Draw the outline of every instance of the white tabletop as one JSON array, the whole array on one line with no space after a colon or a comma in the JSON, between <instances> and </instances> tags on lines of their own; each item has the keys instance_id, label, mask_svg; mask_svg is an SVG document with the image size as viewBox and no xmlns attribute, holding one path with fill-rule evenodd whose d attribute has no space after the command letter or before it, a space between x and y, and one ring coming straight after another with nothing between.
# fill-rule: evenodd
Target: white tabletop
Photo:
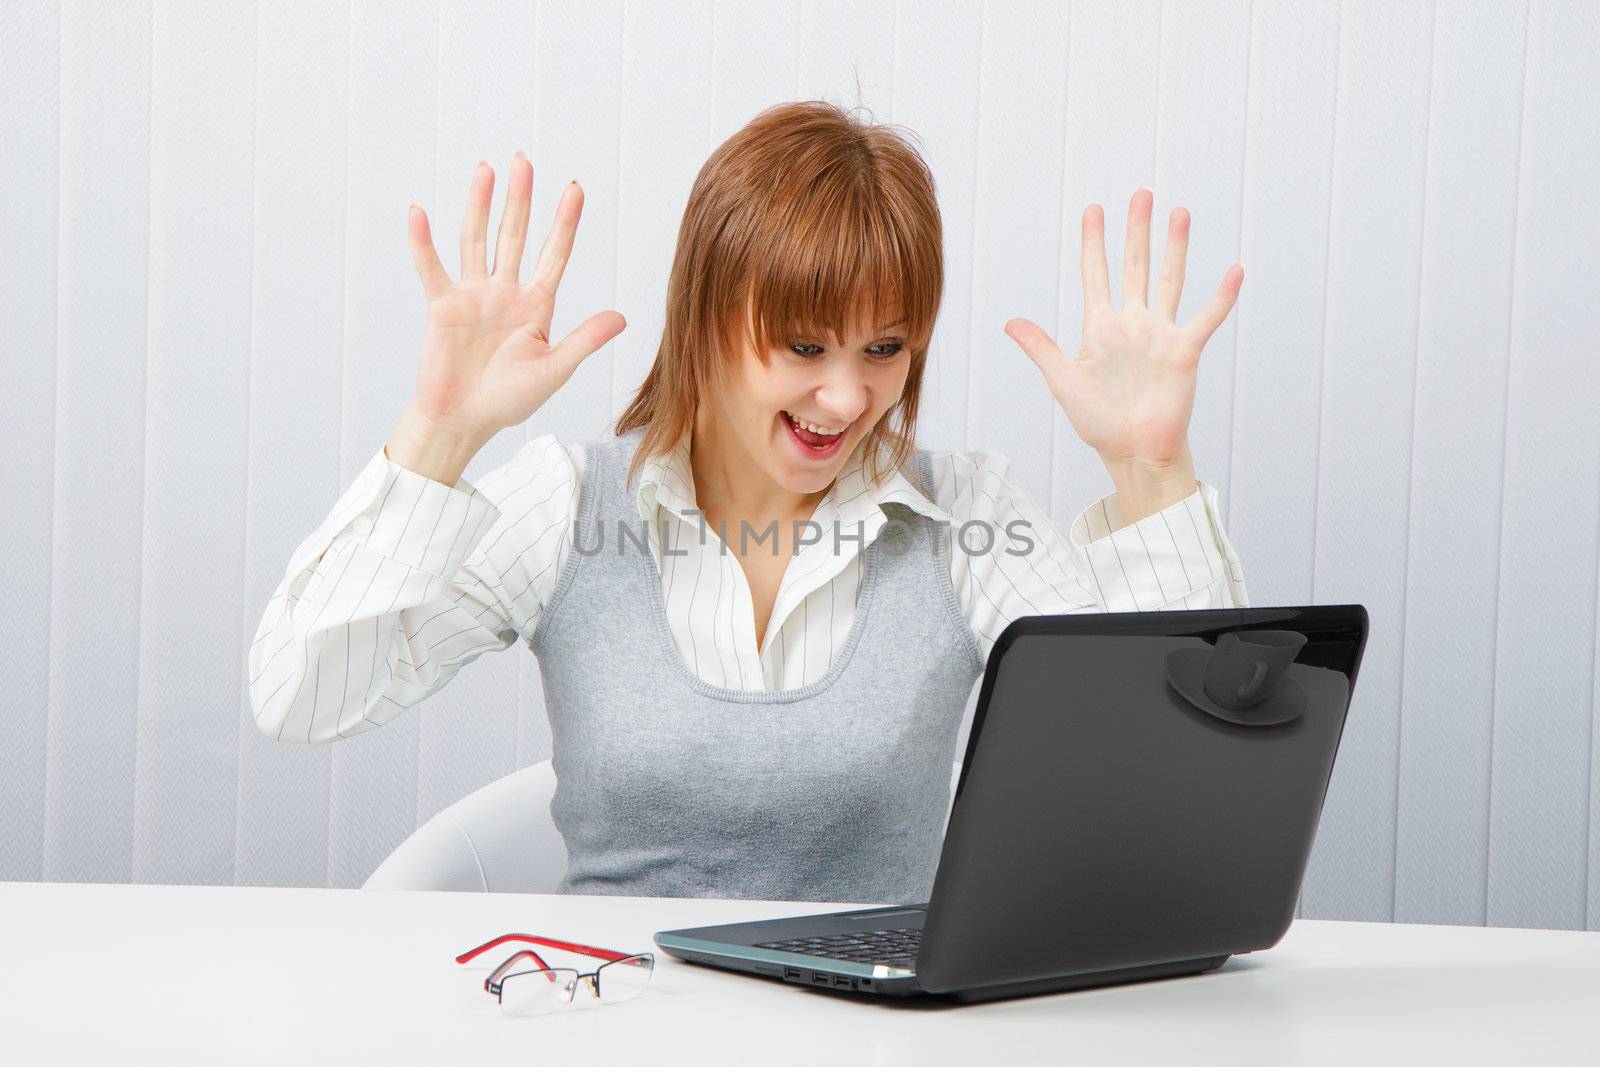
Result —
<instances>
[{"instance_id":1,"label":"white tabletop","mask_svg":"<svg viewBox=\"0 0 1600 1067\"><path fill-rule=\"evenodd\" d=\"M476 1064L736 1063L981 1064L1017 1062L1285 1064L1478 1063L1600 1064L1600 933L1300 920L1275 948L1237 958L1204 975L973 1005L905 1004L829 992L682 963L657 950L650 936L660 929L829 910L816 903L270 888L0 882L0 1063L221 1063ZM511 930L627 951L657 952L653 989L633 1001L522 1019L502 1016L481 981L511 950L498 948L460 966L454 955ZM596 962L552 952L551 966Z\"/></svg>"}]
</instances>

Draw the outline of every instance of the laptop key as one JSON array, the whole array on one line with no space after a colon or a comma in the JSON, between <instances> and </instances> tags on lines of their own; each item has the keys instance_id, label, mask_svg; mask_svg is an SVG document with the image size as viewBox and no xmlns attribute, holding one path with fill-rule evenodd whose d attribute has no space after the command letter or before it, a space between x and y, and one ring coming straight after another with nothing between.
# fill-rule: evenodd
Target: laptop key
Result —
<instances>
[{"instance_id":1,"label":"laptop key","mask_svg":"<svg viewBox=\"0 0 1600 1067\"><path fill-rule=\"evenodd\" d=\"M763 943L756 946L824 958L866 964L882 964L899 967L912 967L920 944L921 928L890 928L879 930L805 938L795 938Z\"/></svg>"}]
</instances>

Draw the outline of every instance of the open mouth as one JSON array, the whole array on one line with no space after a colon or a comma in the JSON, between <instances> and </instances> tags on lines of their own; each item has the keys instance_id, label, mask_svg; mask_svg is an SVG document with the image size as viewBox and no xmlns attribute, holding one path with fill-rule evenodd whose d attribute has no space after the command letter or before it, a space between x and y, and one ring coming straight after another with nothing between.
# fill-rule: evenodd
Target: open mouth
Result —
<instances>
[{"instance_id":1,"label":"open mouth","mask_svg":"<svg viewBox=\"0 0 1600 1067\"><path fill-rule=\"evenodd\" d=\"M836 454L847 435L848 425L839 428L823 427L805 420L798 419L785 410L781 415L789 435L808 459L827 459Z\"/></svg>"}]
</instances>

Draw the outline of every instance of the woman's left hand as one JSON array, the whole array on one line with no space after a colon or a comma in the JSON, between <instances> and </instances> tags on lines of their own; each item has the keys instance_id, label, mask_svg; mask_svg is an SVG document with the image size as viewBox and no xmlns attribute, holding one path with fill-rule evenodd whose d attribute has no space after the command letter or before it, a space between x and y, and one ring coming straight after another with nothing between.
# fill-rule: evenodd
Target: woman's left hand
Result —
<instances>
[{"instance_id":1,"label":"woman's left hand","mask_svg":"<svg viewBox=\"0 0 1600 1067\"><path fill-rule=\"evenodd\" d=\"M1230 266L1208 306L1181 328L1175 322L1184 276L1190 216L1181 205L1173 210L1154 305L1146 306L1152 191L1141 187L1131 198L1124 256L1123 304L1119 310L1111 305L1104 241L1104 216L1099 204L1090 204L1082 218L1081 268L1084 296L1083 333L1077 359L1069 359L1040 326L1021 318L1009 319L1004 328L1042 372L1051 391L1081 439L1097 451L1110 470L1158 474L1191 462L1187 437L1201 350L1232 309L1242 283L1243 263Z\"/></svg>"}]
</instances>

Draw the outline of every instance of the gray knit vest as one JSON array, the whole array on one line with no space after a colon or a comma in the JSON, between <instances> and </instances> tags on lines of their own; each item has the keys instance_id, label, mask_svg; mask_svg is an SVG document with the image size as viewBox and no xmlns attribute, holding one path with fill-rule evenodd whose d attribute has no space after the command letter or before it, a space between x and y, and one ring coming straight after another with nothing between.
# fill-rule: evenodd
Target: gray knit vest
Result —
<instances>
[{"instance_id":1,"label":"gray knit vest","mask_svg":"<svg viewBox=\"0 0 1600 1067\"><path fill-rule=\"evenodd\" d=\"M948 805L951 767L960 720L984 660L955 599L941 524L893 502L888 521L864 552L862 583L853 627L826 675L802 687L777 691L734 690L709 684L691 671L672 640L659 575L626 473L641 431L587 446L574 544L531 643L541 665L557 784L550 810L569 852L569 866L557 892L891 903L926 902L934 878ZM925 493L932 484L927 452L917 449L912 467Z\"/></svg>"}]
</instances>

